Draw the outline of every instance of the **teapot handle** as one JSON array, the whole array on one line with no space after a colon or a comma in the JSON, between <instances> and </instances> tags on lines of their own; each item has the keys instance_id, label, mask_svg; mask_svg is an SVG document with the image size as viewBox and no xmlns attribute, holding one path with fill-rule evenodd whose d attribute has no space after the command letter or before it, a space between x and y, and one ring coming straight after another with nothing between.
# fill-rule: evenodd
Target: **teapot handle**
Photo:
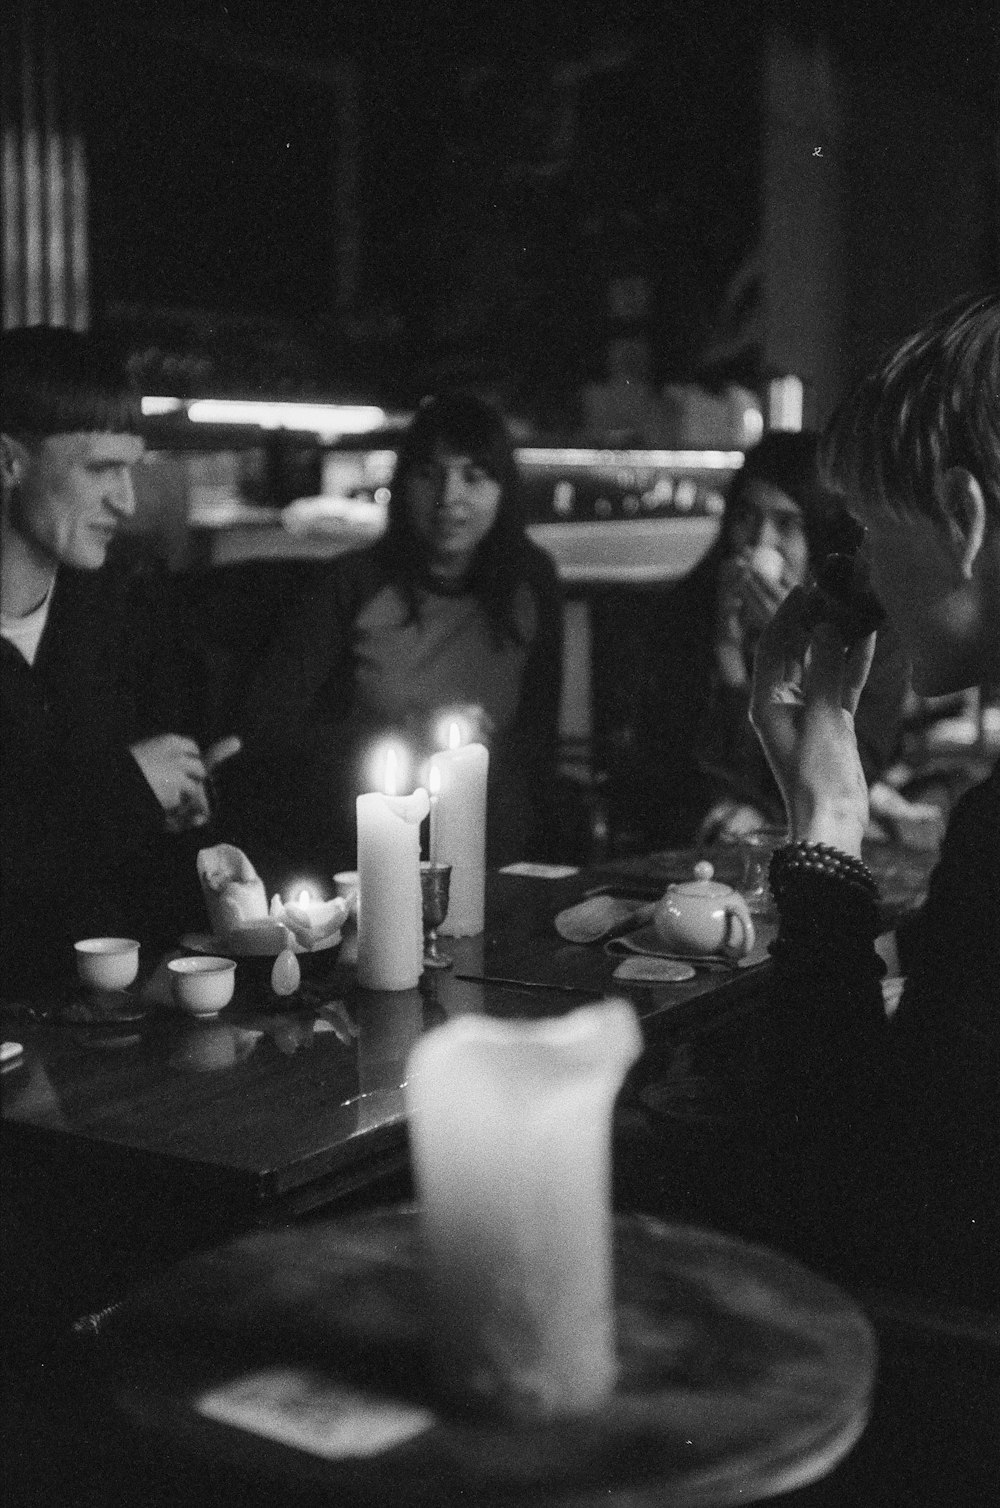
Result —
<instances>
[{"instance_id":1,"label":"teapot handle","mask_svg":"<svg viewBox=\"0 0 1000 1508\"><path fill-rule=\"evenodd\" d=\"M727 917L731 919L721 950L727 957L742 958L752 951L756 938L754 925L745 901L737 892L725 899L723 904ZM739 934L735 940L732 936L733 930L732 921L739 923Z\"/></svg>"}]
</instances>

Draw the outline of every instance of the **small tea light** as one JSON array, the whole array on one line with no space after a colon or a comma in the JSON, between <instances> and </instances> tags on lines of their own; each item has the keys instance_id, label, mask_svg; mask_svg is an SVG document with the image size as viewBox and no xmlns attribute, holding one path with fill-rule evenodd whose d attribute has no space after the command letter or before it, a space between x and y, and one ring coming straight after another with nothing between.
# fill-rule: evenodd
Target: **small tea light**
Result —
<instances>
[{"instance_id":1,"label":"small tea light","mask_svg":"<svg viewBox=\"0 0 1000 1508\"><path fill-rule=\"evenodd\" d=\"M236 961L218 956L196 956L169 960L167 966L171 979L172 992L175 1003L190 1014L199 1018L213 1018L234 997Z\"/></svg>"},{"instance_id":2,"label":"small tea light","mask_svg":"<svg viewBox=\"0 0 1000 1508\"><path fill-rule=\"evenodd\" d=\"M135 980L139 969L139 942L134 939L115 937L97 937L74 942L78 978L87 986L109 990L124 990Z\"/></svg>"}]
</instances>

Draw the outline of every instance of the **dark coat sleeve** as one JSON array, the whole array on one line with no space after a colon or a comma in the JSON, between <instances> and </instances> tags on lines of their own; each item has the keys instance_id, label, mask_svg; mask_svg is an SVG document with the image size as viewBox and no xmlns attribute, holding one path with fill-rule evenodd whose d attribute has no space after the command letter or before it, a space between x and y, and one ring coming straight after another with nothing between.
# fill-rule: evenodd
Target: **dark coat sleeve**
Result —
<instances>
[{"instance_id":1,"label":"dark coat sleeve","mask_svg":"<svg viewBox=\"0 0 1000 1508\"><path fill-rule=\"evenodd\" d=\"M165 945L199 918L193 838L166 833L163 812L129 751L130 744L160 732L195 733L193 706L196 700L193 668L182 655L171 583L156 570L116 563L94 573L60 571L49 619L33 667L11 645L3 643L3 921L5 977L13 985L61 978L72 970L71 940L94 934L132 934L152 946Z\"/></svg>"}]
</instances>

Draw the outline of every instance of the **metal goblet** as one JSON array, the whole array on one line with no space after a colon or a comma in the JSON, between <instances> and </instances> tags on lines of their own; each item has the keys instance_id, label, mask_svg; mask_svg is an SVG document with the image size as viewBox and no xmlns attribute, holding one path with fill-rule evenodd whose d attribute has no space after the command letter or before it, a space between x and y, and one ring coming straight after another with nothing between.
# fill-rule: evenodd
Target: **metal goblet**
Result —
<instances>
[{"instance_id":1,"label":"metal goblet","mask_svg":"<svg viewBox=\"0 0 1000 1508\"><path fill-rule=\"evenodd\" d=\"M440 969L453 967L453 957L440 951L437 938L437 930L447 915L452 865L429 862L422 862L420 866L424 939L424 968Z\"/></svg>"}]
</instances>

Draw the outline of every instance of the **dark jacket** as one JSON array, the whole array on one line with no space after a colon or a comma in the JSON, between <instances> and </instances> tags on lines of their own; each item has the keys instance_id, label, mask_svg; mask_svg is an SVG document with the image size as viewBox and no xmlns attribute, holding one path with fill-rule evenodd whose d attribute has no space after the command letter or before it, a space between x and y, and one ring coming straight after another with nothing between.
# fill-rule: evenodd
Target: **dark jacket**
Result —
<instances>
[{"instance_id":1,"label":"dark jacket","mask_svg":"<svg viewBox=\"0 0 1000 1508\"><path fill-rule=\"evenodd\" d=\"M230 710L220 717L244 738L244 755L219 771L228 835L248 852L272 888L306 869L326 877L339 868L354 867L356 841L354 800L359 788L358 753L376 730L361 723L355 690L354 630L360 611L391 581L379 546L320 565L254 565L229 568L202 591L241 668L231 668L215 716L228 699ZM544 847L556 765L562 658L561 595L551 558L529 542L524 558L524 579L535 600L538 624L527 653L515 715L490 743L487 861L494 865L538 853Z\"/></svg>"},{"instance_id":2,"label":"dark jacket","mask_svg":"<svg viewBox=\"0 0 1000 1508\"><path fill-rule=\"evenodd\" d=\"M722 683L715 660L713 643L720 551L714 548L689 574L668 591L652 599L640 641L628 658L633 670L621 690L618 716L628 733L626 747L611 772L609 799L615 825L636 829L647 846L683 845L693 841L705 816L718 801L731 800L758 808L770 822L783 820L783 805L762 749L748 719L749 686L734 688ZM909 670L899 639L888 626L879 632L874 663L858 708L856 726L862 763L869 782L879 777L895 754Z\"/></svg>"},{"instance_id":3,"label":"dark jacket","mask_svg":"<svg viewBox=\"0 0 1000 1508\"><path fill-rule=\"evenodd\" d=\"M163 812L127 747L157 732L194 732L193 662L185 658L166 576L146 566L109 564L96 573L59 569L49 615L33 666L6 640L0 641L0 706L2 710L0 913L3 994L44 986L73 973L72 941L86 935L129 935L153 945L176 941L178 929L200 920L193 841L165 833Z\"/></svg>"},{"instance_id":4,"label":"dark jacket","mask_svg":"<svg viewBox=\"0 0 1000 1508\"><path fill-rule=\"evenodd\" d=\"M662 1214L718 1225L787 1249L840 1280L994 1309L1000 1304L1000 975L995 958L1000 906L1000 767L963 797L952 816L926 902L900 936L907 980L897 1012L887 1018L881 985L884 968L873 946L879 915L848 888L818 880L800 882L784 901L764 1008L709 1036L671 1070L652 1140L631 1151L621 1197L652 1205Z\"/></svg>"}]
</instances>

